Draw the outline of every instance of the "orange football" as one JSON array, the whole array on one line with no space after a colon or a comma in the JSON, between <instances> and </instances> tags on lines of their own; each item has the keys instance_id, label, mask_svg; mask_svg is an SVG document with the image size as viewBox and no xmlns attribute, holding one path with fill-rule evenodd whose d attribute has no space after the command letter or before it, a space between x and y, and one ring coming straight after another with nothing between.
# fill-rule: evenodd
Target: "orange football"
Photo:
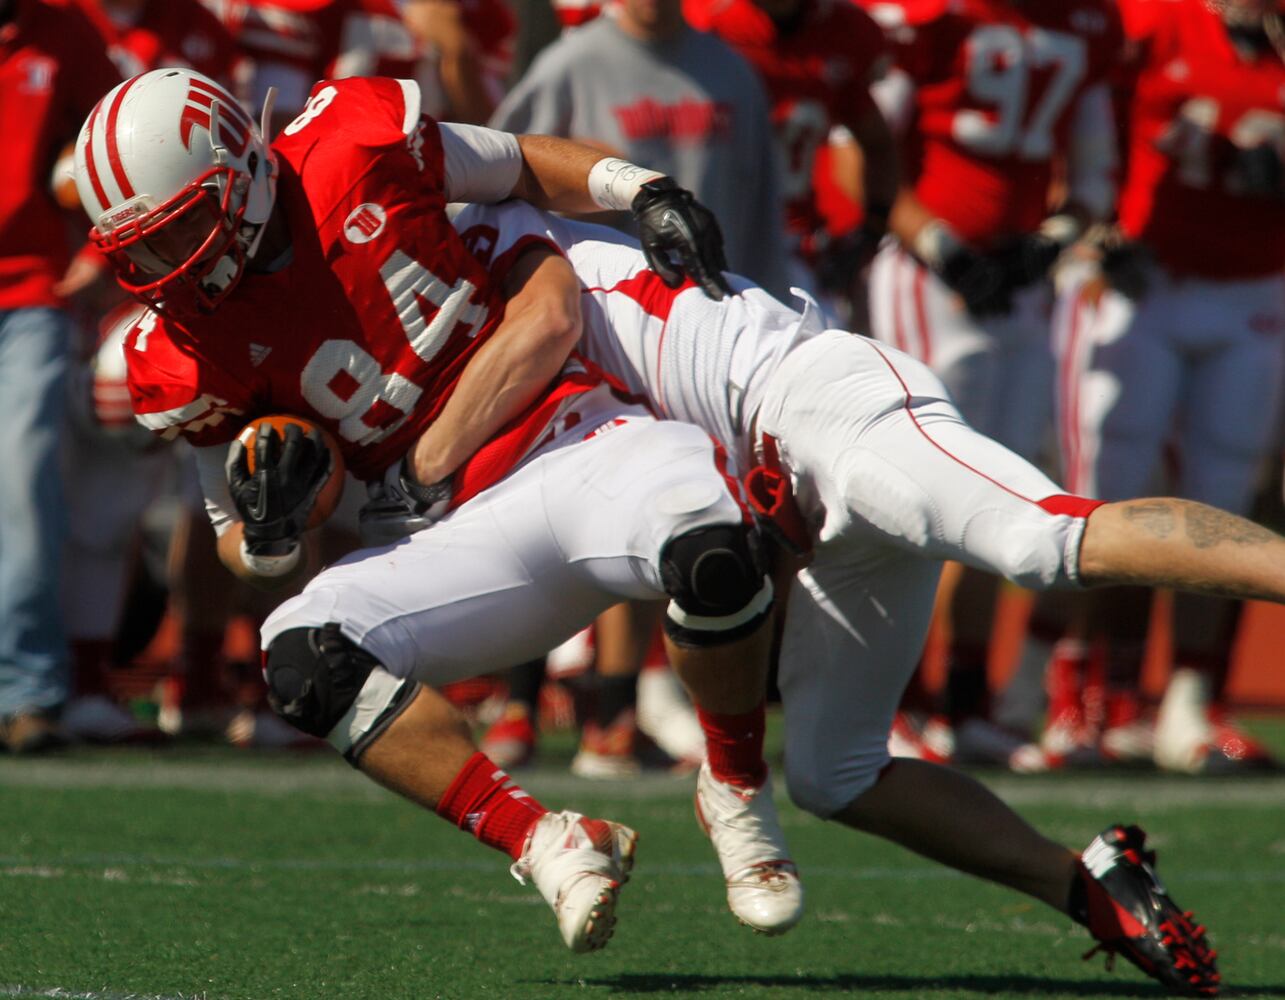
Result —
<instances>
[{"instance_id":1,"label":"orange football","mask_svg":"<svg viewBox=\"0 0 1285 1000\"><path fill-rule=\"evenodd\" d=\"M321 488L307 522L307 528L315 528L324 522L332 515L340 500L343 491L345 478L345 464L337 443L330 433L316 424L303 418L285 414L273 414L257 418L246 425L238 435L238 439L246 449L248 471L253 475L255 464L254 443L260 427L264 422L273 427L283 440L286 427L292 423L300 426L305 434L317 430L331 455L332 464L329 476Z\"/></svg>"}]
</instances>

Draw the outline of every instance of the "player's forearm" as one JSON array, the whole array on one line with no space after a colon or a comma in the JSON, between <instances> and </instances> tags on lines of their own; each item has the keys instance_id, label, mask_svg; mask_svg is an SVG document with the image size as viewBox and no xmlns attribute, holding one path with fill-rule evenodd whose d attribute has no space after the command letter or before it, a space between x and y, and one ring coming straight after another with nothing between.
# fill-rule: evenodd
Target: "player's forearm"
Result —
<instances>
[{"instance_id":1,"label":"player's forearm","mask_svg":"<svg viewBox=\"0 0 1285 1000\"><path fill-rule=\"evenodd\" d=\"M878 108L872 105L848 125L861 149L861 176L862 200L868 214L877 213L888 213L898 198L899 171L896 144L890 128Z\"/></svg>"},{"instance_id":2,"label":"player's forearm","mask_svg":"<svg viewBox=\"0 0 1285 1000\"><path fill-rule=\"evenodd\" d=\"M641 183L660 175L656 172L604 156L601 150L569 140L543 135L518 135L518 142L524 158L521 173L513 192L514 196L547 210L584 214L612 210L628 210ZM598 173L591 177L594 166L609 159L623 168L604 175L600 166Z\"/></svg>"},{"instance_id":3,"label":"player's forearm","mask_svg":"<svg viewBox=\"0 0 1285 1000\"><path fill-rule=\"evenodd\" d=\"M307 543L301 539L299 553L295 562L284 571L276 575L268 575L250 565L245 558L243 527L242 522L234 521L218 536L217 550L220 561L234 576L258 589L266 591L281 591L298 585L308 574L311 562Z\"/></svg>"},{"instance_id":4,"label":"player's forearm","mask_svg":"<svg viewBox=\"0 0 1285 1000\"><path fill-rule=\"evenodd\" d=\"M486 85L481 56L464 20L461 5L450 0L418 0L406 6L403 15L404 23L416 39L437 53L439 78L449 107L450 121L484 125L495 110L495 102Z\"/></svg>"},{"instance_id":5,"label":"player's forearm","mask_svg":"<svg viewBox=\"0 0 1285 1000\"><path fill-rule=\"evenodd\" d=\"M889 229L906 247L914 249L919 241L921 236L932 227L944 226L940 220L923 204L909 187L903 186L898 190L889 221Z\"/></svg>"},{"instance_id":6,"label":"player's forearm","mask_svg":"<svg viewBox=\"0 0 1285 1000\"><path fill-rule=\"evenodd\" d=\"M509 297L504 320L491 338L470 361L440 415L416 442L410 456L412 474L420 483L432 484L455 472L464 461L538 398L560 371L580 335L579 283L566 260L548 251L532 251L518 261L505 284Z\"/></svg>"},{"instance_id":7,"label":"player's forearm","mask_svg":"<svg viewBox=\"0 0 1285 1000\"><path fill-rule=\"evenodd\" d=\"M1150 498L1108 504L1096 509L1088 520L1080 551L1080 579L1087 584L1142 584L1245 599L1258 599L1285 603L1285 538L1266 528L1216 508L1194 502L1167 498Z\"/></svg>"},{"instance_id":8,"label":"player's forearm","mask_svg":"<svg viewBox=\"0 0 1285 1000\"><path fill-rule=\"evenodd\" d=\"M449 106L452 119L460 122L484 125L495 110L496 103L487 87L480 59L471 47L442 57L439 67L442 86Z\"/></svg>"}]
</instances>

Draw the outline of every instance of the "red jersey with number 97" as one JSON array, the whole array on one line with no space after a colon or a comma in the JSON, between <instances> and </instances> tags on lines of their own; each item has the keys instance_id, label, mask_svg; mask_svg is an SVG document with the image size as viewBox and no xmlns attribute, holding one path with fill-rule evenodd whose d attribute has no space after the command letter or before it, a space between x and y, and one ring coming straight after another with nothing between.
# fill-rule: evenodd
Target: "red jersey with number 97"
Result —
<instances>
[{"instance_id":1,"label":"red jersey with number 97","mask_svg":"<svg viewBox=\"0 0 1285 1000\"><path fill-rule=\"evenodd\" d=\"M1108 0L1030 0L1020 3L997 0L902 0L894 3L870 2L867 6L892 39L897 64L909 75L916 89L916 122L911 126L908 171L920 200L970 242L985 247L1004 237L1034 230L1046 214L1054 158L1066 150L1076 103L1086 89L1104 81L1118 59L1122 41L1118 12Z\"/></svg>"},{"instance_id":2,"label":"red jersey with number 97","mask_svg":"<svg viewBox=\"0 0 1285 1000\"><path fill-rule=\"evenodd\" d=\"M445 215L443 152L436 122L419 114L415 84L387 79L352 79L317 83L303 112L274 143L281 167L277 210L286 212L294 255L286 265L270 273L247 272L229 297L211 314L177 318L147 313L125 340L130 389L137 419L167 438L183 436L199 447L229 442L248 419L266 412L285 412L314 419L338 438L350 469L361 478L374 478L401 456L438 413L465 364L497 324L503 307L484 268L466 249Z\"/></svg>"},{"instance_id":3,"label":"red jersey with number 97","mask_svg":"<svg viewBox=\"0 0 1285 1000\"><path fill-rule=\"evenodd\" d=\"M1269 163L1285 164L1285 63L1271 47L1251 57L1237 53L1220 18L1199 0L1122 0L1121 7L1133 55L1134 88L1129 110L1128 170L1121 194L1120 223L1130 237L1145 241L1160 261L1174 273L1218 279L1248 278L1279 273L1285 265L1285 195L1278 166L1274 175ZM1267 178L1254 177L1253 152L1267 155Z\"/></svg>"}]
</instances>

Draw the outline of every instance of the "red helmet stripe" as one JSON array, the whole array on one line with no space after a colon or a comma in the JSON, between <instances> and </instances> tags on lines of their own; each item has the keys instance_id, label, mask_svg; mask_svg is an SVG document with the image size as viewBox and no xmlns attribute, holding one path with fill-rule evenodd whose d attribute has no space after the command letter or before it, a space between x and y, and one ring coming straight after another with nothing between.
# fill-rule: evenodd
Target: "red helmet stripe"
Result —
<instances>
[{"instance_id":1,"label":"red helmet stripe","mask_svg":"<svg viewBox=\"0 0 1285 1000\"><path fill-rule=\"evenodd\" d=\"M107 119L106 149L109 166L124 199L133 198L135 194L122 162L117 141L116 129L119 112L125 96L140 77L135 77L121 86L108 112Z\"/></svg>"},{"instance_id":2,"label":"red helmet stripe","mask_svg":"<svg viewBox=\"0 0 1285 1000\"><path fill-rule=\"evenodd\" d=\"M190 91L195 91L208 95L212 98L218 98L222 107L226 110L231 118L244 129L248 130L252 124L250 117L236 100L229 94L221 88L213 86L199 79L193 78L190 82ZM207 107L208 102L204 102Z\"/></svg>"},{"instance_id":3,"label":"red helmet stripe","mask_svg":"<svg viewBox=\"0 0 1285 1000\"><path fill-rule=\"evenodd\" d=\"M111 204L98 173L96 162L94 156L94 132L95 126L98 122L102 106L101 99L94 108L91 114L86 134L85 153L85 166L95 196L98 200L100 211L106 210Z\"/></svg>"},{"instance_id":4,"label":"red helmet stripe","mask_svg":"<svg viewBox=\"0 0 1285 1000\"><path fill-rule=\"evenodd\" d=\"M190 138L193 127L198 126L212 132L210 113L214 100L218 99L220 110L220 130L231 152L238 157L244 154L250 137L251 125L249 118L232 97L222 90L194 77L190 82L184 110L180 123L180 138L190 150Z\"/></svg>"}]
</instances>

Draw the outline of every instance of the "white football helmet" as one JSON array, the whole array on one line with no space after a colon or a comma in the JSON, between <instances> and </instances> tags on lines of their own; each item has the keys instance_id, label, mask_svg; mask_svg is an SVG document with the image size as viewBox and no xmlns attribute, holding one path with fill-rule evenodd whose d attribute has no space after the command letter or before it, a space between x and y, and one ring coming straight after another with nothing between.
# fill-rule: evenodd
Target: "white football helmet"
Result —
<instances>
[{"instance_id":1,"label":"white football helmet","mask_svg":"<svg viewBox=\"0 0 1285 1000\"><path fill-rule=\"evenodd\" d=\"M247 255L254 253L274 205L277 175L276 161L250 117L224 88L204 75L185 68L163 68L141 74L115 87L94 108L81 130L75 148L75 180L81 203L94 223L89 238L111 259L122 287L151 306L210 311L234 288L243 271Z\"/></svg>"}]
</instances>

